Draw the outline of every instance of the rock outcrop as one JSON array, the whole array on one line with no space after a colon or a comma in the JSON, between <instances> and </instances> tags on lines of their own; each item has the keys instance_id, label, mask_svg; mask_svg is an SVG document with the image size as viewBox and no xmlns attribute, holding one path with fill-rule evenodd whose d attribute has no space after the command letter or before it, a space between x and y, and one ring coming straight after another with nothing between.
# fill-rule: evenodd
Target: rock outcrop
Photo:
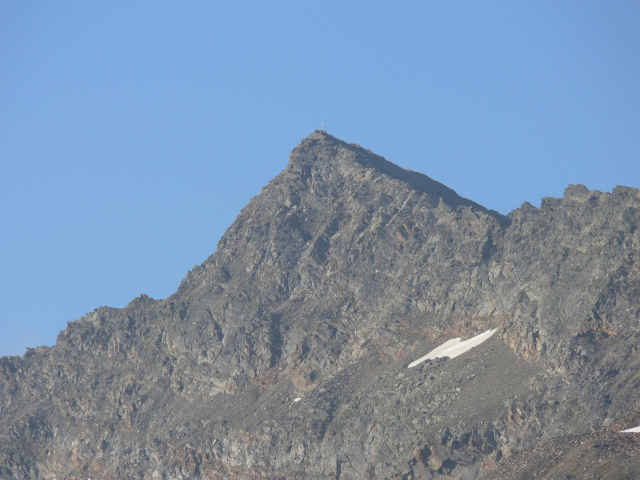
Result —
<instances>
[{"instance_id":1,"label":"rock outcrop","mask_svg":"<svg viewBox=\"0 0 640 480\"><path fill-rule=\"evenodd\" d=\"M577 439L617 438L615 428L635 427L640 414L640 190L625 186L606 194L570 185L561 199L544 198L539 209L527 204L505 216L466 199L425 175L403 169L362 148L317 130L292 151L288 166L247 205L222 238L215 253L187 275L174 295L161 301L141 296L122 309L100 308L67 325L54 346L31 349L23 356L0 358L0 478L198 479L202 478L439 479L522 478L553 451L560 473L581 468ZM625 476L639 470L640 456L630 436L610 441L588 465L596 480L616 471ZM408 369L407 365L452 337L468 338L495 327L499 331L484 343L453 359L437 358Z\"/></svg>"}]
</instances>

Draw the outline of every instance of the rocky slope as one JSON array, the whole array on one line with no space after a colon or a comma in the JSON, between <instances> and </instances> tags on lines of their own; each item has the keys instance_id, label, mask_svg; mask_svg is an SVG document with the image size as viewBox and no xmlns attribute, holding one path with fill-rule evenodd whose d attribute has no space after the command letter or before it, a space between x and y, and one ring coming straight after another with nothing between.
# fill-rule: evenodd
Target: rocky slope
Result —
<instances>
[{"instance_id":1,"label":"rocky slope","mask_svg":"<svg viewBox=\"0 0 640 480\"><path fill-rule=\"evenodd\" d=\"M251 200L222 238L215 253L189 273L175 294L163 301L141 296L122 309L100 308L67 325L54 347L29 350L23 357L0 358L0 478L198 479L203 478L433 479L529 478L530 466L557 463L555 471L536 467L541 478L624 478L640 470L637 434L618 434L616 429L640 425L640 252L640 190L623 186L608 194L570 185L561 199L545 198L539 210L527 203L505 217L464 198L425 175L403 169L362 148L317 130L292 151L288 167ZM458 358L431 360L409 370L406 365L452 337L468 338L492 327L498 334ZM577 441L607 444L593 456Z\"/></svg>"}]
</instances>

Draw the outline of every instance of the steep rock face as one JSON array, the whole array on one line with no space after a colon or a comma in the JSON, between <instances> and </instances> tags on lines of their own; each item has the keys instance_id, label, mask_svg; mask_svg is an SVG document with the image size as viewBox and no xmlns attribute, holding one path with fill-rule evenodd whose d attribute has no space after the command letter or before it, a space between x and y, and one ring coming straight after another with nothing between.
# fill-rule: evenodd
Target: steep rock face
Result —
<instances>
[{"instance_id":1,"label":"steep rock face","mask_svg":"<svg viewBox=\"0 0 640 480\"><path fill-rule=\"evenodd\" d=\"M638 411L640 276L640 193L636 188L618 187L610 195L571 185L562 199L544 199L539 210L527 204L505 217L467 200L427 176L403 169L362 148L317 130L292 151L288 167L251 200L222 238L214 255L190 272L174 295L159 302L142 295L123 309L101 308L68 325L53 348L40 347L20 357L0 358L0 478L251 478L477 478L512 456L566 436L589 434ZM407 365L443 341L458 336L466 338L496 326L499 334L459 358L434 360L409 370Z\"/></svg>"}]
</instances>

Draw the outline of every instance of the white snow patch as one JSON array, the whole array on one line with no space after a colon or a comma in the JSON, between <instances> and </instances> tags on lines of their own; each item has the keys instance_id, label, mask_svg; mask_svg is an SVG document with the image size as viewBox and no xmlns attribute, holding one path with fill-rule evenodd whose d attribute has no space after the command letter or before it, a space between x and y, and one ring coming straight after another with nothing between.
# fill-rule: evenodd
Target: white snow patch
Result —
<instances>
[{"instance_id":1,"label":"white snow patch","mask_svg":"<svg viewBox=\"0 0 640 480\"><path fill-rule=\"evenodd\" d=\"M640 426L636 427L620 431L619 433L640 433Z\"/></svg>"},{"instance_id":2,"label":"white snow patch","mask_svg":"<svg viewBox=\"0 0 640 480\"><path fill-rule=\"evenodd\" d=\"M427 360L446 357L450 358L454 358L466 352L472 348L482 343L492 336L497 330L497 328L486 331L476 336L464 341L459 338L451 339L436 348L424 356L416 360L408 365L408 369L414 367Z\"/></svg>"},{"instance_id":3,"label":"white snow patch","mask_svg":"<svg viewBox=\"0 0 640 480\"><path fill-rule=\"evenodd\" d=\"M461 340L460 338L455 338L449 340L443 344L439 346L426 355L413 362L408 365L408 368L411 368L427 360L438 358L440 353L445 350L456 344L460 344Z\"/></svg>"}]
</instances>

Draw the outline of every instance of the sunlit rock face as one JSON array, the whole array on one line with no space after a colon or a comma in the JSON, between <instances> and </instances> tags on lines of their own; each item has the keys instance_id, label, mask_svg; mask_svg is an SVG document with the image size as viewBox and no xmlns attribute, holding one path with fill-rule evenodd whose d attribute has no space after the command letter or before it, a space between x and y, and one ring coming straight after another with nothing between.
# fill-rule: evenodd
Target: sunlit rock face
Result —
<instances>
[{"instance_id":1,"label":"sunlit rock face","mask_svg":"<svg viewBox=\"0 0 640 480\"><path fill-rule=\"evenodd\" d=\"M187 274L176 293L163 301L141 296L122 309L101 308L69 324L53 347L30 350L25 356L0 358L0 478L245 478L424 479L525 478L534 463L540 476L556 467L570 473L580 446L606 438L609 446L588 450L583 468L616 469L632 478L640 462L629 443L635 434L618 432L640 425L639 393L640 195L637 189L622 186L607 194L572 185L561 199L544 199L540 209L526 204L505 217L464 198L425 175L403 169L364 149L317 130L292 151L287 168L253 198L225 233L213 255ZM428 356L437 346L460 337L449 354Z\"/></svg>"}]
</instances>

